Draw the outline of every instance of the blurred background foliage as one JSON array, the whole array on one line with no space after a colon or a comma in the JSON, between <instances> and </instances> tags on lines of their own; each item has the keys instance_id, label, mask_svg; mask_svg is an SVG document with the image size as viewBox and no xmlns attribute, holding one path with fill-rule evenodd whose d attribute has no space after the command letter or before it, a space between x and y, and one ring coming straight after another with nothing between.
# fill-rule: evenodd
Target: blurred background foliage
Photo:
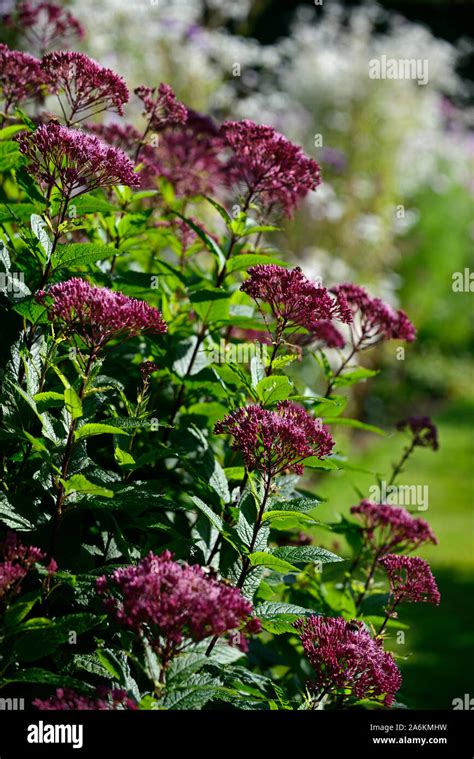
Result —
<instances>
[{"instance_id":1,"label":"blurred background foliage","mask_svg":"<svg viewBox=\"0 0 474 759\"><path fill-rule=\"evenodd\" d=\"M473 2L441 0L385 0L379 5L325 0L323 5L293 0L85 0L67 2L88 31L83 50L121 73L132 86L169 82L186 105L221 118L249 118L272 125L300 144L322 164L323 184L281 234L280 245L311 276L321 276L327 286L340 279L354 280L396 305L402 305L418 328L418 340L401 361L390 343L376 359L382 372L351 399L368 422L387 426L406 414L432 414L440 429L440 452L419 451L406 469L404 484L429 484L429 519L440 538L440 545L423 552L432 563L442 594L441 608L418 607L406 611L417 620L398 653L411 652L407 664L412 671L401 697L412 707L451 708L452 699L473 691L473 680L467 664L473 639L470 611L474 587L473 495L474 346L472 291L453 292L453 273L474 270L474 131L472 42L466 37ZM321 507L321 518L333 520L359 499L356 490L366 495L374 476L347 470L316 483L327 504ZM403 440L384 441L347 433L345 449L360 467L387 475ZM428 60L429 80L425 86L411 80L371 80L368 75L369 60L380 57ZM128 118L138 117L138 104L132 102Z\"/></svg>"}]
</instances>

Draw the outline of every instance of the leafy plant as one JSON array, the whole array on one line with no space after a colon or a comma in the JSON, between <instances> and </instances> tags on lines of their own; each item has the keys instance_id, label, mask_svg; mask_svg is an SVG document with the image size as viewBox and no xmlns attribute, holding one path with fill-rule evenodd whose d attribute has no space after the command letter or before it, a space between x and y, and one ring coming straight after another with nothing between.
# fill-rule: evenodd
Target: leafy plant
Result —
<instances>
[{"instance_id":1,"label":"leafy plant","mask_svg":"<svg viewBox=\"0 0 474 759\"><path fill-rule=\"evenodd\" d=\"M426 522L392 505L365 501L353 509L357 520L321 525L312 477L302 481L305 471L326 476L349 464L337 441L337 424L382 435L386 432L345 415L346 389L377 374L358 364L362 352L385 340L415 340L415 329L403 311L397 312L359 286L346 283L329 290L286 263L284 255L270 245L271 236L320 180L318 163L272 128L247 121L218 124L180 104L169 85L135 90L145 109L143 126L79 123L106 108L121 111L129 96L125 83L79 53L51 53L34 62L5 46L0 51L8 66L0 82L4 103L0 150L2 172L0 234L3 270L2 427L0 610L2 617L1 687L31 686L36 708L200 709L210 705L238 709L290 709L393 704L402 676L383 643L402 601L440 600L428 566L399 555L435 538ZM389 482L391 486L417 446L437 447L436 430L428 419L410 418L401 425L411 439ZM21 84L32 65L44 94L57 94L61 112L52 121L40 110L31 119L18 106L30 107L35 94ZM354 556L341 556L324 546L313 545L313 528L344 534ZM298 368L302 355L314 361L309 381ZM389 573L390 591L380 596L377 574Z\"/></svg>"}]
</instances>

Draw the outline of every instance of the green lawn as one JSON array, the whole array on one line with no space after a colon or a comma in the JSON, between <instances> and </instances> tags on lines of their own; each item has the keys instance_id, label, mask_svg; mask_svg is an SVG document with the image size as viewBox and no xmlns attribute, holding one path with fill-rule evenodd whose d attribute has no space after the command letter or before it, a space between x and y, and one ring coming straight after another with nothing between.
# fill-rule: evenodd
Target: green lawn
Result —
<instances>
[{"instance_id":1,"label":"green lawn","mask_svg":"<svg viewBox=\"0 0 474 759\"><path fill-rule=\"evenodd\" d=\"M413 708L452 708L452 700L469 692L474 697L474 677L471 654L474 643L472 609L474 594L474 439L472 433L473 408L466 403L436 417L440 439L440 450L417 449L399 480L400 484L429 485L429 508L421 516L429 521L438 536L439 545L423 548L418 553L430 562L438 583L442 598L440 608L426 604L406 605L400 609L400 619L409 624L404 645L397 645L394 640L391 647L406 659L399 662L405 679L399 698ZM338 512L347 514L351 505L359 501L355 486L366 495L373 482L371 475L350 471L343 471L322 477L317 485L318 494L328 500L318 510L318 518L324 521L334 521ZM351 449L351 463L387 475L403 449L404 437L398 433L388 440L364 433L347 442L346 450ZM319 533L317 538L329 547L328 533ZM340 441L342 428L338 426L336 438Z\"/></svg>"}]
</instances>

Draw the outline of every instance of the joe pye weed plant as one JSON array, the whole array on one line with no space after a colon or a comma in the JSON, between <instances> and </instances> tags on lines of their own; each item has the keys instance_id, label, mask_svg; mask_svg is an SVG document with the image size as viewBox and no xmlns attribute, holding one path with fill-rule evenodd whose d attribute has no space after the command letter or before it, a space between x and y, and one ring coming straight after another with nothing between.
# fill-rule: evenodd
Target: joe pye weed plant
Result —
<instances>
[{"instance_id":1,"label":"joe pye weed plant","mask_svg":"<svg viewBox=\"0 0 474 759\"><path fill-rule=\"evenodd\" d=\"M0 688L27 695L36 709L213 709L278 710L393 707L402 684L403 661L387 650L387 641L400 626L404 602L440 603L439 593L427 562L412 554L422 543L438 541L426 521L398 507L361 498L350 519L322 525L312 475L326 476L350 465L337 439L341 424L378 435L387 433L346 415L347 389L376 375L359 361L364 352L388 341L414 343L417 333L409 318L353 282L327 288L290 264L271 238L322 180L317 161L272 128L249 120L218 122L181 104L169 83L139 87L132 94L121 77L83 54L53 49L83 33L76 19L45 2L40 36L33 6L25 2L13 20L41 42L40 59L1 45L0 256L5 275L2 293L2 367L0 600L1 630ZM428 418L413 417L399 424L409 441L392 472L392 485L417 446L437 448L436 429ZM141 101L142 123L127 123L124 109L133 96ZM228 346L265 346L217 360L222 339ZM338 554L333 535L344 534L348 548ZM313 368L309 379L299 368L309 360ZM333 550L315 544L314 530Z\"/></svg>"}]
</instances>

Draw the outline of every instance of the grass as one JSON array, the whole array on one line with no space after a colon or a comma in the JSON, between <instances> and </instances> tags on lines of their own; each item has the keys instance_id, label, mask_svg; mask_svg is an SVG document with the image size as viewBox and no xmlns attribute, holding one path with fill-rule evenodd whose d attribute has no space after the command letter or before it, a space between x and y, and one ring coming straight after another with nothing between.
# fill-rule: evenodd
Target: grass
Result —
<instances>
[{"instance_id":1,"label":"grass","mask_svg":"<svg viewBox=\"0 0 474 759\"><path fill-rule=\"evenodd\" d=\"M438 608L428 604L406 605L400 609L400 620L411 626L406 632L404 643L397 643L393 631L389 646L403 658L399 663L405 679L399 698L411 708L451 709L453 698L462 698L466 692L474 696L474 682L471 653L474 642L472 603L474 595L474 442L472 434L473 407L465 402L436 417L440 440L440 451L418 449L408 463L405 470L398 480L399 484L428 485L429 503L428 510L419 514L429 521L439 539L439 545L426 547L416 552L430 562L441 592L441 604ZM317 485L318 493L328 501L318 508L318 518L324 521L334 521L339 513L348 515L351 505L358 503L357 487L367 497L374 480L373 475L350 471L341 471L322 478ZM404 437L398 433L389 439L366 434L346 440L352 464L380 473L388 481L392 465L400 456L404 443ZM340 426L337 437L341 441ZM324 539L327 545L327 532Z\"/></svg>"}]
</instances>

